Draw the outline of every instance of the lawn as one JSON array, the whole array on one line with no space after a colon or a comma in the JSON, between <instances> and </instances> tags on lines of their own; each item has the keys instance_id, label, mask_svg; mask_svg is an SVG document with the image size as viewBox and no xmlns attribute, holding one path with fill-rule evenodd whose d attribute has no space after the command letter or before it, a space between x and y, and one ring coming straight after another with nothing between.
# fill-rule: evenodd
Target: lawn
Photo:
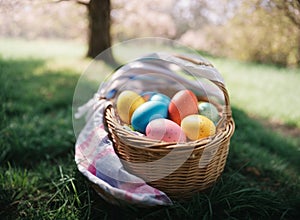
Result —
<instances>
[{"instance_id":1,"label":"lawn","mask_svg":"<svg viewBox=\"0 0 300 220\"><path fill-rule=\"evenodd\" d=\"M300 105L298 96L300 92L300 70L260 64L239 62L222 58L208 57L224 76L231 97L233 114L237 129L232 139L227 163L222 177L211 189L196 195L188 202L176 202L172 207L140 208L134 206L118 207L108 204L97 195L88 182L78 171L74 159L74 145L76 140L72 129L72 101L75 87L82 71L86 69L90 61L84 58L84 47L78 43L55 41L38 43L4 39L0 41L0 96L1 103L0 150L0 219L159 219L300 219L300 142L299 135L291 135L283 129L274 129L274 122L282 127L300 131Z\"/></svg>"}]
</instances>

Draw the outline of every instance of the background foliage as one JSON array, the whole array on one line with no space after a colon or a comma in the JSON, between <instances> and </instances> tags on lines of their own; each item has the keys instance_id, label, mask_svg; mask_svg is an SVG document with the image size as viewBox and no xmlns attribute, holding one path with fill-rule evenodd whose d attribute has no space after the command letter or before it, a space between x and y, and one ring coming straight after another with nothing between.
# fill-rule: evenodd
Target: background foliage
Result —
<instances>
[{"instance_id":1,"label":"background foliage","mask_svg":"<svg viewBox=\"0 0 300 220\"><path fill-rule=\"evenodd\" d=\"M214 55L230 57L241 60L255 61L267 63L275 63L291 67L299 65L300 57L300 15L300 4L298 0L281 1L277 0L225 0L203 1L191 0L187 1L181 0L168 0L162 1L154 0L144 0L143 2L136 0L129 1L121 0L111 0L112 6L111 14L112 20L111 34L114 42L121 41L137 37L158 36L177 40ZM87 24L86 9L71 0L66 0L58 3L48 0L19 0L5 1L1 0L0 5L0 35L8 37L24 37L28 39L45 38L64 38L85 41Z\"/></svg>"}]
</instances>

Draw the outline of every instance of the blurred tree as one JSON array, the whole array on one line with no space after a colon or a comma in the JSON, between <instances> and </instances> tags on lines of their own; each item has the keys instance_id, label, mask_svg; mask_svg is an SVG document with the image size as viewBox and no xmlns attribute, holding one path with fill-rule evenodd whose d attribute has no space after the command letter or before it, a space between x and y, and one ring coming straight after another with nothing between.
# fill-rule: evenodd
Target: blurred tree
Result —
<instances>
[{"instance_id":1,"label":"blurred tree","mask_svg":"<svg viewBox=\"0 0 300 220\"><path fill-rule=\"evenodd\" d=\"M270 20L268 25L272 27L277 26L278 31L283 36L280 38L285 38L285 41L281 43L279 39L275 44L280 44L280 51L276 51L277 53L280 52L283 58L285 55L285 62L284 59L278 60L282 64L294 66L300 64L300 0L284 0L286 1L278 0L254 0L256 4L257 11L263 10L265 14L272 14L273 16ZM285 50L287 47L289 51Z\"/></svg>"},{"instance_id":2,"label":"blurred tree","mask_svg":"<svg viewBox=\"0 0 300 220\"><path fill-rule=\"evenodd\" d=\"M130 0L132 1L124 0L112 0L112 16L113 24L112 29L113 36L119 38L117 39L122 40L134 37L157 36L162 37L167 37L173 39L177 39L179 38L188 31L192 29L199 29L211 22L212 16L211 10L216 7L212 2L216 3L216 1L226 1L224 0L216 0L212 1L208 0L163 0L165 1L157 0Z\"/></svg>"},{"instance_id":3,"label":"blurred tree","mask_svg":"<svg viewBox=\"0 0 300 220\"><path fill-rule=\"evenodd\" d=\"M278 0L269 0L270 4L274 4L278 9L283 11L288 18L296 25L300 28L300 0L284 0L286 1ZM263 4L263 1L261 0L261 4Z\"/></svg>"},{"instance_id":4,"label":"blurred tree","mask_svg":"<svg viewBox=\"0 0 300 220\"><path fill-rule=\"evenodd\" d=\"M208 15L210 11L209 6L209 1L207 0L200 1L196 0L178 0L176 1L175 1L170 12L176 26L176 38L179 38L185 33L189 30L194 29L199 29L206 25L205 24L209 23L209 17Z\"/></svg>"},{"instance_id":5,"label":"blurred tree","mask_svg":"<svg viewBox=\"0 0 300 220\"><path fill-rule=\"evenodd\" d=\"M300 8L299 0L244 0L240 1L234 0L228 2L239 2L235 6L232 14L226 22L219 25L209 25L183 39L185 41L192 37L197 44L197 48L214 54L224 56L236 58L240 60L255 61L266 63L273 63L293 67L300 66Z\"/></svg>"},{"instance_id":6,"label":"blurred tree","mask_svg":"<svg viewBox=\"0 0 300 220\"><path fill-rule=\"evenodd\" d=\"M88 41L89 46L87 56L94 58L101 52L110 47L111 46L110 25L110 0L90 0L89 4L87 5L88 9L89 27L89 43ZM109 58L110 59L112 59L111 53Z\"/></svg>"},{"instance_id":7,"label":"blurred tree","mask_svg":"<svg viewBox=\"0 0 300 220\"><path fill-rule=\"evenodd\" d=\"M96 58L102 52L107 49L111 47L111 37L110 32L111 20L110 16L111 8L110 0L58 0L55 2L68 1L73 1L79 4L87 7L88 15L89 26L88 41L88 48L87 57ZM100 58L111 64L116 64L111 50L108 50L105 57Z\"/></svg>"},{"instance_id":8,"label":"blurred tree","mask_svg":"<svg viewBox=\"0 0 300 220\"><path fill-rule=\"evenodd\" d=\"M45 38L81 40L87 39L86 32L88 21L86 14L86 8L70 2L62 2L59 4L53 4L52 0L12 0L8 1L0 0L0 36L10 38L24 38L30 40L41 38Z\"/></svg>"},{"instance_id":9,"label":"blurred tree","mask_svg":"<svg viewBox=\"0 0 300 220\"><path fill-rule=\"evenodd\" d=\"M153 36L163 37L174 38L176 32L176 28L173 20L171 15L171 11L175 0L142 0L144 1L136 0L112 0L112 14L111 12L113 22L112 29L113 36L119 40L124 40L136 37L144 37Z\"/></svg>"},{"instance_id":10,"label":"blurred tree","mask_svg":"<svg viewBox=\"0 0 300 220\"><path fill-rule=\"evenodd\" d=\"M288 6L283 6L285 3L281 5L281 2L288 2L290 3L296 0L279 1L281 0L249 0L247 1L243 1L238 11L228 27L231 31L230 33L231 39L228 39L227 43L231 46L231 51L235 57L238 56L245 60L252 60L262 62L270 62L290 66L295 66L299 65L300 57L300 29L298 25L291 18L293 10ZM282 9L282 7L290 8L291 12L288 12Z\"/></svg>"}]
</instances>

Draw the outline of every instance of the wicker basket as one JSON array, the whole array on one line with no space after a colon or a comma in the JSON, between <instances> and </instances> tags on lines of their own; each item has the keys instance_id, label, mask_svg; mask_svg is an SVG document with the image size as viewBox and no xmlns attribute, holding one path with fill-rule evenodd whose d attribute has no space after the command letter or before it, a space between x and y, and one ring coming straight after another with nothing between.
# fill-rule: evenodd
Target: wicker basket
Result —
<instances>
[{"instance_id":1,"label":"wicker basket","mask_svg":"<svg viewBox=\"0 0 300 220\"><path fill-rule=\"evenodd\" d=\"M104 112L104 123L111 139L116 153L121 160L125 168L130 172L144 179L148 184L161 190L167 194L170 198L178 200L190 198L194 194L208 188L217 181L224 169L229 149L230 139L234 132L234 122L232 118L228 93L223 83L209 80L213 83L223 92L225 104L221 106L220 104L214 103L221 113L221 118L218 123L216 133L214 136L196 141L177 144L178 143L171 143L161 142L144 137L135 135L124 128L117 116L113 104L108 105ZM211 66L211 64L206 63L180 56L177 56L196 65ZM200 100L204 97L198 97Z\"/></svg>"}]
</instances>

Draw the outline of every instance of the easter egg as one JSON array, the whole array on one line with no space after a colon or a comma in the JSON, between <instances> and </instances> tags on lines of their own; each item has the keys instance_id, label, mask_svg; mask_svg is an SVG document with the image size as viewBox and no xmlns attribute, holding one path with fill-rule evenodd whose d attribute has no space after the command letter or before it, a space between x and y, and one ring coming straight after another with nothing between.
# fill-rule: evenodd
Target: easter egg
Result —
<instances>
[{"instance_id":1,"label":"easter egg","mask_svg":"<svg viewBox=\"0 0 300 220\"><path fill-rule=\"evenodd\" d=\"M216 124L220 118L219 112L218 111L216 107L212 104L208 102L201 102L198 104L199 114L200 114L205 116L211 120Z\"/></svg>"},{"instance_id":2,"label":"easter egg","mask_svg":"<svg viewBox=\"0 0 300 220\"><path fill-rule=\"evenodd\" d=\"M131 121L132 126L135 130L140 132L145 133L146 126L147 126L149 122L155 119L160 118L167 118L168 114L168 106L164 103L160 101L148 101L139 106L134 112L132 116Z\"/></svg>"},{"instance_id":3,"label":"easter egg","mask_svg":"<svg viewBox=\"0 0 300 220\"><path fill-rule=\"evenodd\" d=\"M168 106L170 102L171 99L167 96L163 94L159 93L155 93L157 94L153 94L150 98L149 101L160 101L164 103Z\"/></svg>"},{"instance_id":4,"label":"easter egg","mask_svg":"<svg viewBox=\"0 0 300 220\"><path fill-rule=\"evenodd\" d=\"M145 103L144 99L138 94L135 92L128 90L124 90L124 91L120 93L117 99L116 105L118 114L122 121L128 124L130 123L133 112L142 104Z\"/></svg>"},{"instance_id":5,"label":"easter egg","mask_svg":"<svg viewBox=\"0 0 300 220\"><path fill-rule=\"evenodd\" d=\"M215 134L216 130L216 128L214 124L211 120L206 117L202 115L189 115L183 119L181 123L181 127L187 137L192 140L196 140L208 137Z\"/></svg>"},{"instance_id":6,"label":"easter egg","mask_svg":"<svg viewBox=\"0 0 300 220\"><path fill-rule=\"evenodd\" d=\"M159 140L167 142L185 142L186 140L186 136L179 125L172 121L167 119L162 118L153 120L147 125L146 130L146 136L152 139Z\"/></svg>"},{"instance_id":7,"label":"easter egg","mask_svg":"<svg viewBox=\"0 0 300 220\"><path fill-rule=\"evenodd\" d=\"M172 97L172 98L168 108L169 118L173 121L180 125L182 119L189 115L196 114L198 113L198 103L197 98L193 92L189 90L182 90L178 92Z\"/></svg>"}]
</instances>

